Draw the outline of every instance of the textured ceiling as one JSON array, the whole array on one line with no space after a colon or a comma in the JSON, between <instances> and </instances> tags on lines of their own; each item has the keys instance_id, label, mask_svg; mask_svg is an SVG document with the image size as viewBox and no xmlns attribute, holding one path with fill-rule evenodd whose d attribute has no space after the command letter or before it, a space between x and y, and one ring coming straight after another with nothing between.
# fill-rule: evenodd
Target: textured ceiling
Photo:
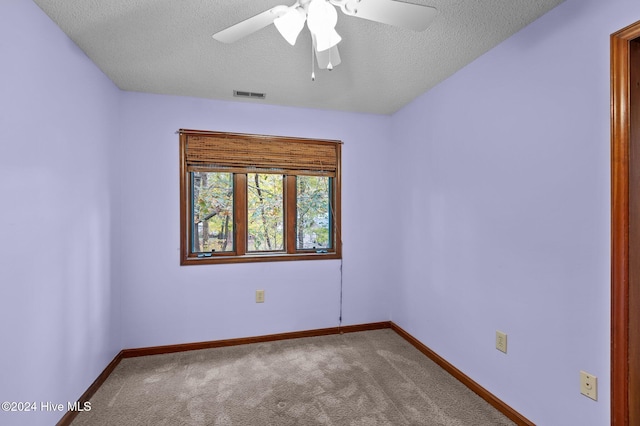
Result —
<instances>
[{"instance_id":1,"label":"textured ceiling","mask_svg":"<svg viewBox=\"0 0 640 426\"><path fill-rule=\"evenodd\" d=\"M279 4L293 5L294 0L34 0L119 88L124 90L248 102L385 114L390 115L564 0L412 0L408 2L432 6L438 9L438 15L427 31L415 32L344 15L339 11L336 29L343 38L339 46L342 63L332 71L316 70L316 81L311 81L311 42L308 30L304 28L295 46L290 46L272 25L232 44L224 44L212 39L212 34ZM267 93L265 100L246 100L233 97L233 90Z\"/></svg>"}]
</instances>

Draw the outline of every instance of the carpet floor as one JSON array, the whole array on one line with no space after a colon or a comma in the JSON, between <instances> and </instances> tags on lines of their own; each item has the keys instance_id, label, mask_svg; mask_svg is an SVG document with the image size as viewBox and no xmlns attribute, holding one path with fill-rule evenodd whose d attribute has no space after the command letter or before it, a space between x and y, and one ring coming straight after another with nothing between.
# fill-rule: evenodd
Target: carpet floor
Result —
<instances>
[{"instance_id":1,"label":"carpet floor","mask_svg":"<svg viewBox=\"0 0 640 426\"><path fill-rule=\"evenodd\" d=\"M91 410L79 413L72 426L129 425L196 425L235 426L340 425L367 426L390 425L434 425L451 426L514 425L511 421L455 379L390 329L378 330L253 344L123 359L91 399Z\"/></svg>"}]
</instances>

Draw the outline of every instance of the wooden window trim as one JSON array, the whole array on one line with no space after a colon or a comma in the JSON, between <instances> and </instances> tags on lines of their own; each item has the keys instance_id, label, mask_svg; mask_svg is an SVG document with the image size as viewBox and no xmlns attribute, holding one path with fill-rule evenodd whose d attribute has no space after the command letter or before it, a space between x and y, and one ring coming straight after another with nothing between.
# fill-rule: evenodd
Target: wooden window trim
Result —
<instances>
[{"instance_id":1,"label":"wooden window trim","mask_svg":"<svg viewBox=\"0 0 640 426\"><path fill-rule=\"evenodd\" d=\"M236 173L234 176L234 231L234 239L236 256L230 256L240 258L246 256L246 239L242 238L235 238L241 235L246 235L247 229L247 218L246 214L247 198L247 177L246 173ZM229 256L219 256L218 259L228 258ZM203 262L206 263L220 263L218 262ZM202 258L195 258L198 260L202 260ZM187 257L189 257L189 253L187 252Z\"/></svg>"},{"instance_id":2,"label":"wooden window trim","mask_svg":"<svg viewBox=\"0 0 640 426\"><path fill-rule=\"evenodd\" d=\"M342 258L341 229L341 142L337 141L217 132L180 129L180 138L180 264L185 265L305 260L338 259ZM197 257L191 253L190 239L191 203L191 183L189 177L190 171L222 171L234 173L234 252L214 253L209 257ZM187 141L190 134L200 138L209 136L215 139L249 142L256 140L263 145L273 139L276 149L290 143L292 147L313 150L316 146L325 155L328 146L335 148L335 156L327 160L323 160L318 170L299 169L299 161L292 166L284 164L282 168L266 168L263 163L254 167L243 164L229 166L227 165L205 164L209 159L202 160L198 158L195 163L188 163ZM285 232L284 250L276 252L247 252L247 173L276 173L284 175L283 189ZM329 176L332 183L332 208L330 212L333 232L331 246L325 253L308 250L298 250L296 246L296 176L303 175Z\"/></svg>"},{"instance_id":3,"label":"wooden window trim","mask_svg":"<svg viewBox=\"0 0 640 426\"><path fill-rule=\"evenodd\" d=\"M288 255L295 255L296 253L295 246L296 248L296 208L295 204L296 194L296 177L289 175L285 177L284 189L285 207L285 225L286 229L285 236L286 240L285 243L285 247Z\"/></svg>"}]
</instances>

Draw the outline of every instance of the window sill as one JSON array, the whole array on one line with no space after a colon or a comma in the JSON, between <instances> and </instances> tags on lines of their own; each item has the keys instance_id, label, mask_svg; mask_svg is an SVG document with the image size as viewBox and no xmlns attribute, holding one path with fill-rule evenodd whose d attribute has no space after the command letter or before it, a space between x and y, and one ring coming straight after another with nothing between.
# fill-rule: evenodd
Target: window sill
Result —
<instances>
[{"instance_id":1,"label":"window sill","mask_svg":"<svg viewBox=\"0 0 640 426\"><path fill-rule=\"evenodd\" d=\"M341 255L335 252L323 253L318 253L312 252L308 253L285 254L281 253L273 254L262 254L235 256L231 255L228 256L222 255L207 257L192 257L184 258L180 261L182 266L210 264L235 263L271 262L308 260L340 259Z\"/></svg>"}]
</instances>

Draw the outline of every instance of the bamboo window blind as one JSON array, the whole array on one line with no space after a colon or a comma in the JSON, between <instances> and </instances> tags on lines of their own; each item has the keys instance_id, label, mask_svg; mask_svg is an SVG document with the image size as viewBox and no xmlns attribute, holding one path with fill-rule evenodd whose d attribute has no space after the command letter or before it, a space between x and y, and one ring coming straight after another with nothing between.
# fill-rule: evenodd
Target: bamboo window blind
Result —
<instances>
[{"instance_id":1,"label":"bamboo window blind","mask_svg":"<svg viewBox=\"0 0 640 426\"><path fill-rule=\"evenodd\" d=\"M272 171L277 170L285 173L296 174L321 175L335 177L339 167L341 142L337 141L293 138L282 137L187 130L181 129L179 132L184 144L184 162L188 171L220 170L237 171Z\"/></svg>"}]
</instances>

